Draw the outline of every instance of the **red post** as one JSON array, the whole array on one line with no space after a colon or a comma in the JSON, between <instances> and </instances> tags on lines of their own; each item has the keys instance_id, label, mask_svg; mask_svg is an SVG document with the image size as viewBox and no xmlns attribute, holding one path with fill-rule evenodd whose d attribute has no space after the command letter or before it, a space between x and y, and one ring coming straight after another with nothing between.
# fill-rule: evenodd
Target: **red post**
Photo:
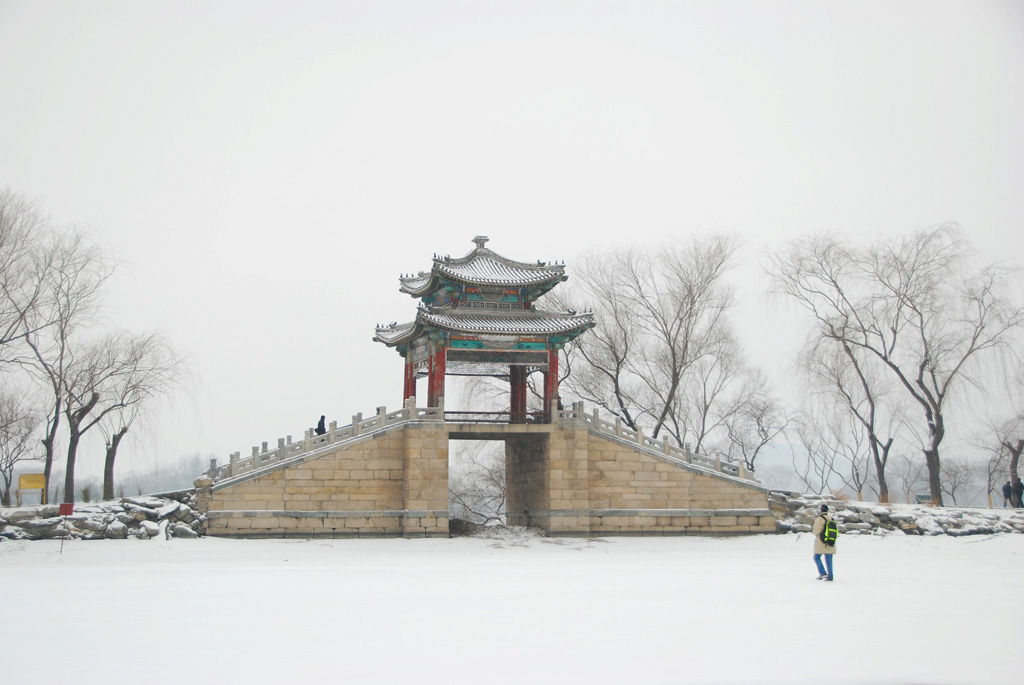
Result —
<instances>
[{"instance_id":1,"label":"red post","mask_svg":"<svg viewBox=\"0 0 1024 685\"><path fill-rule=\"evenodd\" d=\"M521 366L513 365L510 368L509 380L510 378L510 393L511 405L510 409L511 417L510 419L511 423L524 423L526 419L526 401L527 397L526 386L526 368Z\"/></svg>"},{"instance_id":2,"label":"red post","mask_svg":"<svg viewBox=\"0 0 1024 685\"><path fill-rule=\"evenodd\" d=\"M557 410L555 404L558 393L558 349L549 350L548 368L544 375L544 407L545 421L551 422L553 418L553 410Z\"/></svg>"},{"instance_id":3,"label":"red post","mask_svg":"<svg viewBox=\"0 0 1024 685\"><path fill-rule=\"evenodd\" d=\"M406 360L405 369L405 375L403 393L403 401L416 396L416 381L415 368L412 362L411 354Z\"/></svg>"},{"instance_id":4,"label":"red post","mask_svg":"<svg viewBox=\"0 0 1024 685\"><path fill-rule=\"evenodd\" d=\"M444 395L445 363L446 357L446 349L442 347L431 355L428 382L428 406L433 407L437 407L443 399Z\"/></svg>"}]
</instances>

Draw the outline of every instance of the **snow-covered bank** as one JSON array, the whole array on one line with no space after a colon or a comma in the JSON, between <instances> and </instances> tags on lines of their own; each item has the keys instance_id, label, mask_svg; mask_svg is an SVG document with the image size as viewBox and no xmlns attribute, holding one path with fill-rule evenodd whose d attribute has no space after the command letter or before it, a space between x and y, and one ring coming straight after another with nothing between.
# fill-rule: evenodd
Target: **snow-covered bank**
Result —
<instances>
[{"instance_id":1,"label":"snow-covered bank","mask_svg":"<svg viewBox=\"0 0 1024 685\"><path fill-rule=\"evenodd\" d=\"M61 555L58 540L0 543L0 575L6 590L2 670L5 683L189 682L503 683L1006 683L1019 681L1018 643L1024 622L1024 594L1020 589L1024 536L843 536L840 541L835 583L816 582L809 534L721 538L546 539L520 531L505 531L491 538L353 540L153 540L141 545L112 540L66 541Z\"/></svg>"},{"instance_id":2,"label":"snow-covered bank","mask_svg":"<svg viewBox=\"0 0 1024 685\"><path fill-rule=\"evenodd\" d=\"M81 539L85 540L166 537L196 537L203 532L206 517L194 509L196 499L194 489L151 496L126 497L116 501L76 504L73 513L65 517L59 516L60 505L56 504L16 508L0 508L0 540L42 540L54 538Z\"/></svg>"},{"instance_id":3,"label":"snow-covered bank","mask_svg":"<svg viewBox=\"0 0 1024 685\"><path fill-rule=\"evenodd\" d=\"M891 533L911 535L950 535L954 536L985 535L996 533L1024 533L1024 510L1007 508L999 509L953 507L937 507L918 505L844 501L815 495L785 493L773 490L769 498L773 512L779 517L777 525L780 532L809 533L822 504L827 504L839 524L840 533L846 535L870 534L883 535Z\"/></svg>"},{"instance_id":4,"label":"snow-covered bank","mask_svg":"<svg viewBox=\"0 0 1024 685\"><path fill-rule=\"evenodd\" d=\"M58 505L0 509L0 543L6 540L41 540L63 537L85 540L164 537L196 537L205 532L206 516L195 509L196 497L194 489L159 495L122 498L118 501L78 504L66 523L58 514ZM843 501L821 496L773 491L770 495L771 508L778 518L778 531L785 533L808 533L821 503L827 503L840 525L842 535L872 534L943 535L961 536L1000 533L1024 533L1024 510L945 507Z\"/></svg>"}]
</instances>

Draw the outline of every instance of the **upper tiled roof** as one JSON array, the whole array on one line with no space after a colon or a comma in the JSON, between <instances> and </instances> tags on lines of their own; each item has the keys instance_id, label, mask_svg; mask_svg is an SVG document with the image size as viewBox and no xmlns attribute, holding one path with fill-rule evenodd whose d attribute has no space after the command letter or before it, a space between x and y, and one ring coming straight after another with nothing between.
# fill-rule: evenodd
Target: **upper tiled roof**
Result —
<instances>
[{"instance_id":1,"label":"upper tiled roof","mask_svg":"<svg viewBox=\"0 0 1024 685\"><path fill-rule=\"evenodd\" d=\"M548 284L552 285L566 279L564 265L540 262L529 264L508 259L484 247L488 239L482 235L473 240L477 247L463 258L435 257L431 271L400 278L400 291L418 297L428 295L440 286L441 280L449 280L471 285L517 287Z\"/></svg>"}]
</instances>

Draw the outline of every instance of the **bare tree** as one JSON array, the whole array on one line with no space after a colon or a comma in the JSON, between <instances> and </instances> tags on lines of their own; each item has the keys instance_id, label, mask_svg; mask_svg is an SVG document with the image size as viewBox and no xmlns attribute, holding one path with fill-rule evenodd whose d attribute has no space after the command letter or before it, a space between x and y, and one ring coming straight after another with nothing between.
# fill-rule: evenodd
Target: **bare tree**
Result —
<instances>
[{"instance_id":1,"label":"bare tree","mask_svg":"<svg viewBox=\"0 0 1024 685\"><path fill-rule=\"evenodd\" d=\"M804 459L800 459L800 450L792 450L793 467L797 476L808 489L819 495L828 490L836 472L839 455L836 450L834 441L827 439L820 422L810 415L804 414L796 420L796 431Z\"/></svg>"},{"instance_id":2,"label":"bare tree","mask_svg":"<svg viewBox=\"0 0 1024 685\"><path fill-rule=\"evenodd\" d=\"M3 506L11 506L10 492L15 471L19 464L28 461L38 460L39 456L33 449L40 420L38 416L24 400L22 393L13 393L6 390L0 391L0 476L3 480L3 490L0 496Z\"/></svg>"},{"instance_id":3,"label":"bare tree","mask_svg":"<svg viewBox=\"0 0 1024 685\"><path fill-rule=\"evenodd\" d=\"M943 491L949 495L954 505L958 504L958 494L963 502L967 491L974 482L977 469L975 465L961 457L945 458L942 464L942 481Z\"/></svg>"},{"instance_id":4,"label":"bare tree","mask_svg":"<svg viewBox=\"0 0 1024 685\"><path fill-rule=\"evenodd\" d=\"M696 361L685 378L677 406L673 412L670 431L680 445L687 445L693 453L704 454L710 450L729 451L728 434L729 422L748 401L752 390L744 381L748 376L735 336L728 332L723 335L714 351Z\"/></svg>"},{"instance_id":5,"label":"bare tree","mask_svg":"<svg viewBox=\"0 0 1024 685\"><path fill-rule=\"evenodd\" d=\"M74 492L74 474L78 447L82 437L88 430L104 422L110 426L114 437L108 443L104 471L103 498L113 498L113 474L118 444L143 409L157 397L178 389L184 370L184 364L167 341L160 334L135 335L121 332L109 334L89 347L81 359L74 362L65 381L65 416L70 434L65 474L65 497Z\"/></svg>"},{"instance_id":6,"label":"bare tree","mask_svg":"<svg viewBox=\"0 0 1024 685\"><path fill-rule=\"evenodd\" d=\"M126 336L122 338L123 347L120 354L127 372L119 376L107 393L105 401L112 409L104 412L104 420L99 423L106 439L106 449L104 465L103 499L114 498L114 465L121 442L131 427L155 418L154 412L159 408L159 400L168 398L174 393L189 387L192 375L187 363L164 337L155 333L138 336Z\"/></svg>"},{"instance_id":7,"label":"bare tree","mask_svg":"<svg viewBox=\"0 0 1024 685\"><path fill-rule=\"evenodd\" d=\"M631 249L586 255L575 270L571 288L560 294L559 305L568 309L593 308L599 324L593 331L574 340L572 346L579 358L567 383L569 390L586 401L605 408L633 429L644 427L655 438L665 429L682 441L685 421L682 417L684 378L697 363L713 355L727 333L725 316L733 301L732 289L723 282L737 248L731 238L718 236L662 246L656 249Z\"/></svg>"},{"instance_id":8,"label":"bare tree","mask_svg":"<svg viewBox=\"0 0 1024 685\"><path fill-rule=\"evenodd\" d=\"M743 461L747 469L754 472L756 468L756 460L763 448L785 431L792 418L785 412L781 404L771 393L765 376L758 370L749 370L741 377L743 390L740 401L736 404L733 411L724 418L728 442L728 456Z\"/></svg>"},{"instance_id":9,"label":"bare tree","mask_svg":"<svg viewBox=\"0 0 1024 685\"><path fill-rule=\"evenodd\" d=\"M1009 346L1012 334L1024 324L1024 310L1013 302L1008 291L1016 274L998 265L973 266L973 254L954 225L948 224L933 230L916 233L901 239L880 241L865 248L854 248L829 235L791 242L785 252L772 257L771 273L780 291L798 301L815 319L815 335L862 352L887 371L909 399L919 407L927 434L922 447L928 471L929 489L933 504L943 504L939 448L947 430L947 405L954 389L977 382L980 358Z\"/></svg>"},{"instance_id":10,"label":"bare tree","mask_svg":"<svg viewBox=\"0 0 1024 685\"><path fill-rule=\"evenodd\" d=\"M33 203L7 189L0 192L0 366L21 361L18 352L11 350L10 344L24 337L26 317L39 303L42 293L42 284L39 267L40 249L48 229L45 219L36 210Z\"/></svg>"},{"instance_id":11,"label":"bare tree","mask_svg":"<svg viewBox=\"0 0 1024 685\"><path fill-rule=\"evenodd\" d=\"M890 461L889 473L895 483L899 486L899 491L904 495L906 503L912 503L912 497L920 486L927 484L927 467L922 460L898 452Z\"/></svg>"},{"instance_id":12,"label":"bare tree","mask_svg":"<svg viewBox=\"0 0 1024 685\"><path fill-rule=\"evenodd\" d=\"M884 503L889 501L888 485L885 476L885 468L901 415L890 399L890 388L877 369L861 358L861 354L849 345L836 343L832 339L810 336L800 355L800 369L812 388L816 390L820 408L839 407L862 427L875 473L878 501Z\"/></svg>"},{"instance_id":13,"label":"bare tree","mask_svg":"<svg viewBox=\"0 0 1024 685\"><path fill-rule=\"evenodd\" d=\"M545 296L563 310L583 309L583 302L594 311L599 324L586 335L574 339L567 349L569 356L578 356L581 361L574 366L575 372L567 378L567 386L574 394L587 402L607 409L632 429L638 428L643 409L642 388L633 371L633 362L642 343L642 321L622 293L616 258L611 254L593 252L583 256L574 272L572 287L549 293Z\"/></svg>"},{"instance_id":14,"label":"bare tree","mask_svg":"<svg viewBox=\"0 0 1024 685\"><path fill-rule=\"evenodd\" d=\"M23 327L25 341L32 353L34 369L50 392L50 408L47 414L44 438L44 472L48 489L61 419L65 412L67 378L79 331L94 323L99 307L102 287L113 272L113 264L102 251L79 234L51 236L37 261L42 290L38 303L24 318Z\"/></svg>"},{"instance_id":15,"label":"bare tree","mask_svg":"<svg viewBox=\"0 0 1024 685\"><path fill-rule=\"evenodd\" d=\"M506 510L506 474L504 454L497 451L484 442L464 444L460 452L458 465L450 478L449 489L449 509L452 516L476 523L504 522Z\"/></svg>"}]
</instances>

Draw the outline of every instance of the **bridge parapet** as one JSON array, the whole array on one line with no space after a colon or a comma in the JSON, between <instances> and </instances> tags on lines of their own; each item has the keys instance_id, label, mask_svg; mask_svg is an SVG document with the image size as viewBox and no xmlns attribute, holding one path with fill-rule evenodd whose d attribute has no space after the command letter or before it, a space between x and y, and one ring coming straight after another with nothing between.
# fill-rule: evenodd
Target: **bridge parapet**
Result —
<instances>
[{"instance_id":1,"label":"bridge parapet","mask_svg":"<svg viewBox=\"0 0 1024 685\"><path fill-rule=\"evenodd\" d=\"M268 442L263 442L261 447L253 446L250 457L242 458L240 452L231 453L228 463L218 466L215 459L211 461L211 466L207 473L214 483L248 473L265 467L305 456L329 446L338 445L355 440L366 435L412 421L443 421L444 406L436 407L415 407L415 399L411 398L402 409L390 413L385 406L380 406L371 417L364 419L362 413L353 415L351 424L338 428L336 421L331 421L324 435L314 435L313 429L306 429L302 440L293 442L292 437L279 438L276 449L268 449Z\"/></svg>"},{"instance_id":2,"label":"bridge parapet","mask_svg":"<svg viewBox=\"0 0 1024 685\"><path fill-rule=\"evenodd\" d=\"M726 475L753 482L757 481L742 462L723 461L720 455L712 457L691 452L684 447L673 445L668 437L659 440L645 435L642 429L634 430L623 424L622 419L617 416L613 422L602 418L597 407L588 413L584 408L584 402L574 402L570 408L558 411L558 421L563 422L580 421L593 431L634 443L676 462L705 468Z\"/></svg>"},{"instance_id":3,"label":"bridge parapet","mask_svg":"<svg viewBox=\"0 0 1024 685\"><path fill-rule=\"evenodd\" d=\"M214 459L207 474L216 483L270 466L305 456L331 446L343 444L373 433L413 421L444 421L447 417L443 403L438 407L415 407L415 398L410 398L406 405L397 411L390 412L382 405L367 419L360 413L353 415L351 424L339 427L333 420L324 435L314 435L313 429L306 429L301 440L293 441L292 436L278 439L276 448L270 450L267 442L252 447L249 457L242 458L240 452L231 453L228 463L218 466ZM757 482L742 463L694 453L683 447L673 445L668 437L657 439L645 435L643 431L629 428L617 417L612 421L603 418L597 408L585 412L584 402L574 402L569 409L558 410L555 423L581 422L595 432L623 440L655 453L667 460L702 468L743 480ZM447 412L463 422L475 422L481 420L460 415L466 412Z\"/></svg>"}]
</instances>

